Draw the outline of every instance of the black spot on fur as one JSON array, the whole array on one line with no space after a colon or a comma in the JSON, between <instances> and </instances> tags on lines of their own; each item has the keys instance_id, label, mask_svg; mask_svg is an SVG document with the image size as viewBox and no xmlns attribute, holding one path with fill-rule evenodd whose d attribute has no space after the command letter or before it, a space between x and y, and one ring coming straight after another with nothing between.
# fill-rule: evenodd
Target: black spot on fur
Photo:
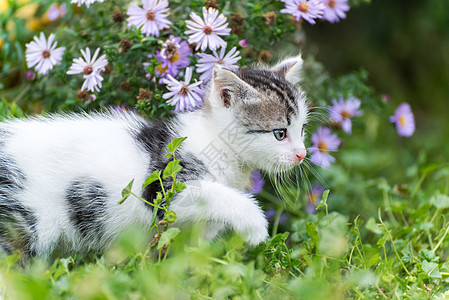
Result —
<instances>
[{"instance_id":1,"label":"black spot on fur","mask_svg":"<svg viewBox=\"0 0 449 300\"><path fill-rule=\"evenodd\" d=\"M70 220L79 231L82 237L88 239L100 239L104 233L104 220L106 217L106 198L108 197L102 185L98 182L91 178L85 177L87 178L80 178L72 181L66 191L66 198L70 205L69 210Z\"/></svg>"},{"instance_id":2,"label":"black spot on fur","mask_svg":"<svg viewBox=\"0 0 449 300\"><path fill-rule=\"evenodd\" d=\"M23 205L15 199L16 195L22 190L25 182L25 177L22 171L16 165L12 159L7 158L0 153L0 247L9 254L17 250L21 251L27 256L31 256L35 255L34 244L37 238L36 233L36 228L37 220L32 210Z\"/></svg>"},{"instance_id":3,"label":"black spot on fur","mask_svg":"<svg viewBox=\"0 0 449 300\"><path fill-rule=\"evenodd\" d=\"M138 143L147 151L150 156L151 160L148 172L148 175L157 170L164 170L171 159L165 157L168 153L167 146L173 139L179 137L172 129L177 125L172 121L161 122L143 124L140 130L135 137ZM176 153L177 160L180 160L180 164L183 168L181 172L177 174L177 181L186 182L186 181L199 179L203 177L207 170L203 163L191 153L182 152L182 146ZM145 200L151 203L157 197L157 193L162 191L160 183L156 181L144 188L142 196ZM164 187L167 191L172 185L172 179L168 178L163 181ZM159 219L164 218L164 212L159 209L158 214ZM153 208L147 204L148 208Z\"/></svg>"}]
</instances>

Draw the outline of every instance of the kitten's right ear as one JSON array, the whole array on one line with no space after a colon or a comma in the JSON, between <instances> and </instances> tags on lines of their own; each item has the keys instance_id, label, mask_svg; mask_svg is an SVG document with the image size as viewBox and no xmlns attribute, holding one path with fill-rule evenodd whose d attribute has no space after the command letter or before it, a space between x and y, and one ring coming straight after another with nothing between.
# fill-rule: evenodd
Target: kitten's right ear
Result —
<instances>
[{"instance_id":1,"label":"kitten's right ear","mask_svg":"<svg viewBox=\"0 0 449 300\"><path fill-rule=\"evenodd\" d=\"M239 78L236 74L229 70L224 68L219 65L215 65L212 74L212 87L219 97L222 105L228 108L235 105L238 105L239 103L250 104L257 100L257 91L252 87L248 84Z\"/></svg>"},{"instance_id":2,"label":"kitten's right ear","mask_svg":"<svg viewBox=\"0 0 449 300\"><path fill-rule=\"evenodd\" d=\"M301 74L302 70L303 62L301 55L298 55L298 56L285 59L277 64L271 68L272 71L277 73L282 76L288 81L292 84L294 85L298 84L301 80Z\"/></svg>"}]
</instances>

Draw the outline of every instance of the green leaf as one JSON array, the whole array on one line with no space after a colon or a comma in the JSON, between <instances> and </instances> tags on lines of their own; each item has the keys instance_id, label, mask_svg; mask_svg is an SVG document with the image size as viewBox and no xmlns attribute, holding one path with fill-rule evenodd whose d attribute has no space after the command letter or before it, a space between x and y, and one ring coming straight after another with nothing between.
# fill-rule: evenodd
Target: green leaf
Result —
<instances>
[{"instance_id":1,"label":"green leaf","mask_svg":"<svg viewBox=\"0 0 449 300\"><path fill-rule=\"evenodd\" d=\"M429 262L433 262L438 263L439 261L439 257L435 255L435 254L433 251L429 250L422 250L421 252L420 250L419 257L421 261L423 261L425 260Z\"/></svg>"},{"instance_id":2,"label":"green leaf","mask_svg":"<svg viewBox=\"0 0 449 300\"><path fill-rule=\"evenodd\" d=\"M165 214L165 218L163 219L169 223L173 223L177 220L177 216L175 212L173 211L167 211Z\"/></svg>"},{"instance_id":3,"label":"green leaf","mask_svg":"<svg viewBox=\"0 0 449 300\"><path fill-rule=\"evenodd\" d=\"M449 208L449 196L442 194L438 193L430 199L430 204L431 204L437 208L442 209Z\"/></svg>"},{"instance_id":4,"label":"green leaf","mask_svg":"<svg viewBox=\"0 0 449 300\"><path fill-rule=\"evenodd\" d=\"M188 138L187 137L183 137L181 138L176 138L170 142L167 146L168 151L173 153L175 150L179 148L184 140Z\"/></svg>"},{"instance_id":5,"label":"green leaf","mask_svg":"<svg viewBox=\"0 0 449 300\"><path fill-rule=\"evenodd\" d=\"M173 176L172 177L178 173L182 170L182 167L180 165L180 161L178 160L174 160L169 162L164 170L163 175L163 179L165 179L171 176Z\"/></svg>"},{"instance_id":6,"label":"green leaf","mask_svg":"<svg viewBox=\"0 0 449 300\"><path fill-rule=\"evenodd\" d=\"M156 205L160 205L161 201L162 203L163 196L161 192L157 192L156 194L156 198L154 200L153 198L153 203Z\"/></svg>"},{"instance_id":7,"label":"green leaf","mask_svg":"<svg viewBox=\"0 0 449 300\"><path fill-rule=\"evenodd\" d=\"M382 229L381 230L373 217L370 217L367 222L365 226L365 228L376 234L381 234L383 232Z\"/></svg>"},{"instance_id":8,"label":"green leaf","mask_svg":"<svg viewBox=\"0 0 449 300\"><path fill-rule=\"evenodd\" d=\"M318 210L325 206L327 202L328 197L330 192L330 190L325 190L322 195L321 200L318 205L317 204L316 210Z\"/></svg>"},{"instance_id":9,"label":"green leaf","mask_svg":"<svg viewBox=\"0 0 449 300\"><path fill-rule=\"evenodd\" d=\"M134 178L122 191L122 198L119 202L118 204L121 204L131 195L132 191L131 191L134 180Z\"/></svg>"},{"instance_id":10,"label":"green leaf","mask_svg":"<svg viewBox=\"0 0 449 300\"><path fill-rule=\"evenodd\" d=\"M442 276L440 272L439 271L438 264L434 262L429 262L425 260L421 262L421 265L423 270L429 277L434 278L442 278Z\"/></svg>"},{"instance_id":11,"label":"green leaf","mask_svg":"<svg viewBox=\"0 0 449 300\"><path fill-rule=\"evenodd\" d=\"M174 182L173 186L174 190L176 193L180 192L186 188L186 185L182 182L177 181L175 182Z\"/></svg>"},{"instance_id":12,"label":"green leaf","mask_svg":"<svg viewBox=\"0 0 449 300\"><path fill-rule=\"evenodd\" d=\"M159 240L157 247L158 250L162 249L164 245L174 240L175 237L180 233L180 229L173 227L175 228L170 228L162 233L162 234Z\"/></svg>"},{"instance_id":13,"label":"green leaf","mask_svg":"<svg viewBox=\"0 0 449 300\"><path fill-rule=\"evenodd\" d=\"M271 239L269 243L269 247L273 247L277 245L281 245L284 244L286 239L288 238L289 234L290 233L286 232L284 233L279 233Z\"/></svg>"},{"instance_id":14,"label":"green leaf","mask_svg":"<svg viewBox=\"0 0 449 300\"><path fill-rule=\"evenodd\" d=\"M161 172L160 170L156 170L150 175L149 175L142 186L142 188L144 188L154 182L158 180L159 180Z\"/></svg>"},{"instance_id":15,"label":"green leaf","mask_svg":"<svg viewBox=\"0 0 449 300\"><path fill-rule=\"evenodd\" d=\"M319 240L319 236L318 231L315 224L310 222L306 222L306 231L307 235L311 238L315 248L317 247Z\"/></svg>"}]
</instances>

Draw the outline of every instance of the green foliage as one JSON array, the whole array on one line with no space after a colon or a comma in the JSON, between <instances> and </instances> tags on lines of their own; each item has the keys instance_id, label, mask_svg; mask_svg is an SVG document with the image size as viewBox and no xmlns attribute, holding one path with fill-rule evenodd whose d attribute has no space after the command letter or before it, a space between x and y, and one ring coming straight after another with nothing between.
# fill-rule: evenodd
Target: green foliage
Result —
<instances>
[{"instance_id":1,"label":"green foliage","mask_svg":"<svg viewBox=\"0 0 449 300\"><path fill-rule=\"evenodd\" d=\"M43 297L47 299L148 298L158 297L167 298L191 297L196 298L210 297L215 298L240 297L245 298L328 299L375 299L434 298L445 299L449 293L449 265L446 260L449 243L448 234L449 222L446 217L449 212L449 208L430 205L428 197L422 196L438 186L433 185L434 171L430 183L420 187L415 198L400 196L408 205L400 210L380 211L377 219L372 218L365 221L358 216L352 221L340 213L332 212L326 214L324 206L316 214L306 215L291 220L291 234L287 232L277 234L262 244L252 249L245 247L239 237L230 234L212 242L204 242L196 236L196 228L187 229L167 228L160 234L155 250L162 254L160 259L131 245L141 244L142 236L130 234L119 245L100 257L88 258L73 257L56 259L52 264L37 260L28 268L22 269L16 265L20 257L16 254L2 259L0 288L5 299L34 299ZM389 190L387 196L393 196L395 191Z\"/></svg>"},{"instance_id":2,"label":"green foliage","mask_svg":"<svg viewBox=\"0 0 449 300\"><path fill-rule=\"evenodd\" d=\"M158 261L164 260L168 253L168 247L170 243L181 231L177 228L171 228L167 229L168 225L174 223L177 219L176 213L169 209L170 202L175 194L180 192L186 188L185 184L176 180L177 174L183 170L179 160L175 159L175 152L188 137L184 137L175 139L166 146L169 153L165 157L173 159L168 162L164 170L157 170L148 176L142 185L142 189L151 184L159 184L162 192L157 192L156 198L149 202L136 194L132 190L134 179L122 190L122 200L118 203L121 204L131 196L131 195L153 207L153 214L149 231L152 233L156 232L147 250L147 256L148 251L156 247L159 252L158 257ZM164 219L157 223L157 216L158 210L164 210ZM171 177L171 181L167 183L166 179ZM167 187L168 183L170 186L169 190ZM163 227L161 229L159 225Z\"/></svg>"}]
</instances>

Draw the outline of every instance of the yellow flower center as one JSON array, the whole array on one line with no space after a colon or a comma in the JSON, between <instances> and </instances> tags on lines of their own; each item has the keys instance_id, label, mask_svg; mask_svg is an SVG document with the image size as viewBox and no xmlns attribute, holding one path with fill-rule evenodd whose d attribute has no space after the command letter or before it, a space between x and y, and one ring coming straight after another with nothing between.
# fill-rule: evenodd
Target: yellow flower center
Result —
<instances>
[{"instance_id":1,"label":"yellow flower center","mask_svg":"<svg viewBox=\"0 0 449 300\"><path fill-rule=\"evenodd\" d=\"M335 0L329 0L328 5L330 8L334 8L336 5L337 4Z\"/></svg>"},{"instance_id":2,"label":"yellow flower center","mask_svg":"<svg viewBox=\"0 0 449 300\"><path fill-rule=\"evenodd\" d=\"M304 2L301 2L298 7L298 10L304 13L308 12L309 8L308 4Z\"/></svg>"},{"instance_id":3,"label":"yellow flower center","mask_svg":"<svg viewBox=\"0 0 449 300\"><path fill-rule=\"evenodd\" d=\"M351 117L351 113L349 112L350 111L344 110L341 112L341 116L345 119L349 119Z\"/></svg>"},{"instance_id":4,"label":"yellow flower center","mask_svg":"<svg viewBox=\"0 0 449 300\"><path fill-rule=\"evenodd\" d=\"M317 201L317 197L318 198L316 194L312 192L310 195L310 202L313 206Z\"/></svg>"},{"instance_id":5,"label":"yellow flower center","mask_svg":"<svg viewBox=\"0 0 449 300\"><path fill-rule=\"evenodd\" d=\"M161 65L157 65L159 66L156 66L156 69L161 73L165 73L165 71L166 71L168 67L162 67Z\"/></svg>"},{"instance_id":6,"label":"yellow flower center","mask_svg":"<svg viewBox=\"0 0 449 300\"><path fill-rule=\"evenodd\" d=\"M318 144L318 150L323 153L325 153L329 150L328 149L326 142L322 141L321 140Z\"/></svg>"},{"instance_id":7,"label":"yellow flower center","mask_svg":"<svg viewBox=\"0 0 449 300\"><path fill-rule=\"evenodd\" d=\"M402 127L405 126L406 121L404 116L402 114L399 119L399 122Z\"/></svg>"},{"instance_id":8,"label":"yellow flower center","mask_svg":"<svg viewBox=\"0 0 449 300\"><path fill-rule=\"evenodd\" d=\"M179 53L177 52L174 54L169 58L170 62L175 63L173 62L177 62L179 59Z\"/></svg>"}]
</instances>

